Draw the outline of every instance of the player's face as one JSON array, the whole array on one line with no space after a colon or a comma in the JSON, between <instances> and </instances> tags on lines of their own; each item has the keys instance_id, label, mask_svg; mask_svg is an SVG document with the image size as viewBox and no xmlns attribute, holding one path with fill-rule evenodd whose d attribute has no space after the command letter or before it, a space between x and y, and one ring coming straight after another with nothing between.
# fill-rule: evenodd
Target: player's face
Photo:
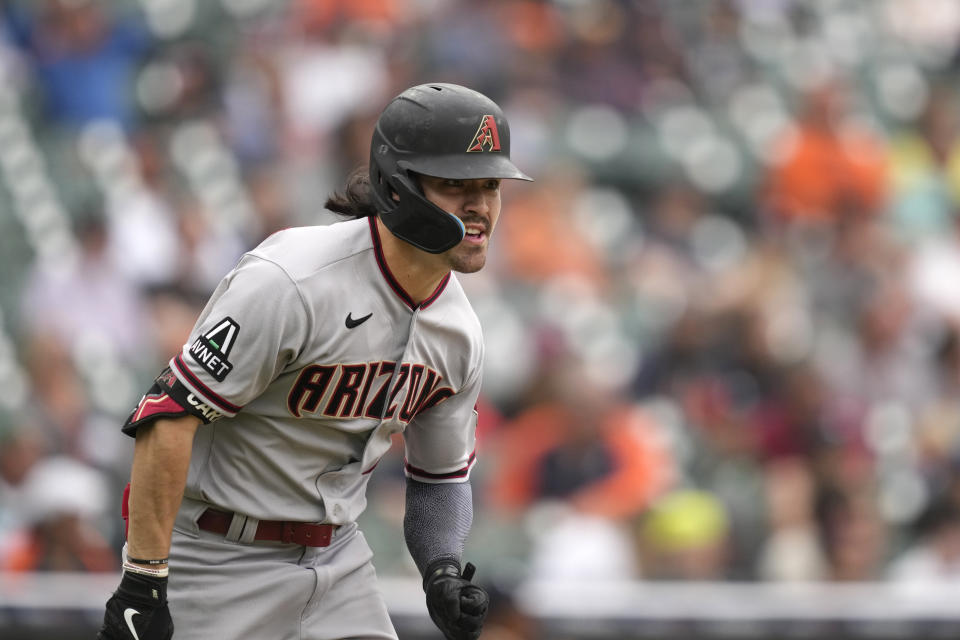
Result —
<instances>
[{"instance_id":1,"label":"player's face","mask_svg":"<svg viewBox=\"0 0 960 640\"><path fill-rule=\"evenodd\" d=\"M426 198L439 207L459 217L463 223L466 231L464 238L458 245L444 253L451 269L464 273L472 273L482 268L485 262L489 240L498 220L501 208L500 179L448 179L422 175L420 181Z\"/></svg>"}]
</instances>

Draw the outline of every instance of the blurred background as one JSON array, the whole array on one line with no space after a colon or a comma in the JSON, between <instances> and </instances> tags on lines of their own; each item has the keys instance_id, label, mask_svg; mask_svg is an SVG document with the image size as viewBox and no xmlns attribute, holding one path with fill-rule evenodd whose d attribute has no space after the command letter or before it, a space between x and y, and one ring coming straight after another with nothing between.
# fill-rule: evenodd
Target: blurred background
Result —
<instances>
[{"instance_id":1,"label":"blurred background","mask_svg":"<svg viewBox=\"0 0 960 640\"><path fill-rule=\"evenodd\" d=\"M159 370L180 349L209 293L246 250L280 227L331 223L321 204L368 155L371 128L385 102L410 85L437 80L466 84L496 99L510 119L514 161L537 182L504 185L504 210L485 271L461 278L485 329L487 355L474 486L476 515L467 555L495 599L485 638L904 637L958 637L960 570L960 2L951 0L268 0L0 1L0 634L6 638L91 637L117 575L123 535L119 504L133 449L118 427ZM434 637L402 535L402 453L398 446L373 477L364 526L403 638Z\"/></svg>"}]
</instances>

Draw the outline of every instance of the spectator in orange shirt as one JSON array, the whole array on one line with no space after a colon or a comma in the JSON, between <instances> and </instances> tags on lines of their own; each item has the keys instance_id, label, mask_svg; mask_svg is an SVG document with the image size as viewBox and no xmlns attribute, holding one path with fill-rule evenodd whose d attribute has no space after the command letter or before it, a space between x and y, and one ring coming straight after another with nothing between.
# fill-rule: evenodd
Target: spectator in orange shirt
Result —
<instances>
[{"instance_id":1,"label":"spectator in orange shirt","mask_svg":"<svg viewBox=\"0 0 960 640\"><path fill-rule=\"evenodd\" d=\"M863 127L855 126L844 120L847 115L846 93L841 83L834 81L818 86L806 96L796 128L778 142L783 153L782 159L771 168L765 182L765 199L769 210L783 222L802 221L816 223L833 223L848 215L875 215L885 203L887 195L887 162L882 142Z\"/></svg>"},{"instance_id":2,"label":"spectator in orange shirt","mask_svg":"<svg viewBox=\"0 0 960 640\"><path fill-rule=\"evenodd\" d=\"M523 510L540 501L557 500L564 501L581 513L612 519L625 519L636 515L670 483L674 464L660 440L656 425L637 408L594 384L580 363L570 357L561 357L559 361L545 366L545 397L505 425L497 432L496 455L497 467L491 480L492 503L506 510Z\"/></svg>"}]
</instances>

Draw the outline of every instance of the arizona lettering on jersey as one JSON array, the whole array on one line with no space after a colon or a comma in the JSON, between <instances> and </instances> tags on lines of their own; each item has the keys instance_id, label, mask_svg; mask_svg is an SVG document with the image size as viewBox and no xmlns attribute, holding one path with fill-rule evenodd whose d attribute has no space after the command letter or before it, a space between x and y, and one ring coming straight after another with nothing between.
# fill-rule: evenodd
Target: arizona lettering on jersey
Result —
<instances>
[{"instance_id":1,"label":"arizona lettering on jersey","mask_svg":"<svg viewBox=\"0 0 960 640\"><path fill-rule=\"evenodd\" d=\"M315 414L333 418L358 418L389 419L395 417L405 425L421 411L433 407L455 393L449 386L441 386L443 376L427 365L402 363L391 389L390 384L396 370L396 363L390 360L356 364L312 365L304 368L296 380L287 398L287 408L294 417L304 417L304 413Z\"/></svg>"}]
</instances>

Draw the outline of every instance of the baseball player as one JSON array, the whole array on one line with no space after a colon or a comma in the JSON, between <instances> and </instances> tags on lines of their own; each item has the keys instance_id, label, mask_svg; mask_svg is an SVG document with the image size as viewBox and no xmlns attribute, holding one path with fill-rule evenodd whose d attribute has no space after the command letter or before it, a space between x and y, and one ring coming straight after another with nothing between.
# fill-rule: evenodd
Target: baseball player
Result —
<instances>
[{"instance_id":1,"label":"baseball player","mask_svg":"<svg viewBox=\"0 0 960 640\"><path fill-rule=\"evenodd\" d=\"M453 272L480 270L500 212L500 180L527 179L509 160L510 133L500 108L484 95L454 84L432 84L412 87L390 102L380 116L372 139L369 171L352 175L344 191L329 198L326 207L351 219L332 225L289 229L276 233L245 255L214 291L181 352L174 356L122 428L136 440L125 511L128 528L121 583L107 604L100 640L154 640L162 638L241 640L393 639L397 637L376 582L371 550L355 522L366 505L365 485L395 433L403 433L407 482L404 533L409 551L421 573L429 614L447 639L478 638L489 601L484 590L471 583L472 565L461 568L461 553L473 519L469 476L476 459L474 437L483 355L481 328Z\"/></svg>"}]
</instances>

